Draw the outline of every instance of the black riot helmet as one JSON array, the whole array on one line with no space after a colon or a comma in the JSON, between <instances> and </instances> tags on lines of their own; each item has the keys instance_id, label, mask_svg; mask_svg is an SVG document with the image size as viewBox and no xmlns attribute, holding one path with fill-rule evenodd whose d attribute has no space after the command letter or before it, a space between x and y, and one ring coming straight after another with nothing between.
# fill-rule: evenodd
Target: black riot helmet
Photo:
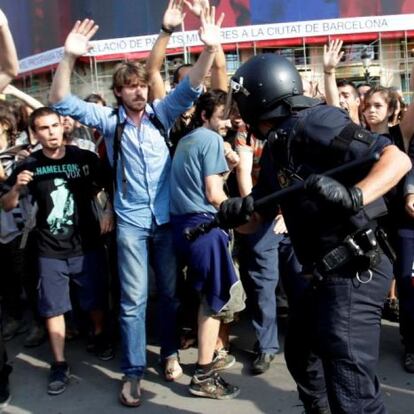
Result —
<instances>
[{"instance_id":1,"label":"black riot helmet","mask_svg":"<svg viewBox=\"0 0 414 414\"><path fill-rule=\"evenodd\" d=\"M293 64L283 56L272 53L267 53L254 56L240 66L234 75L231 80L231 86L233 98L237 103L242 118L244 122L252 126L256 125L259 121L273 118L284 117L290 115L292 109L297 109L309 107L314 105L314 100L303 96L303 89L301 76Z\"/></svg>"}]
</instances>

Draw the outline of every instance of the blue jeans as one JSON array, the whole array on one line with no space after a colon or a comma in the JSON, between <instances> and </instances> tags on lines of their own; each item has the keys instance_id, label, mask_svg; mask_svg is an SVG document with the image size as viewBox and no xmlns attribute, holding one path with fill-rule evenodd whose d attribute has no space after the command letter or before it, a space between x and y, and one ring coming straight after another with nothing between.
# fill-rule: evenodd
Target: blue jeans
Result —
<instances>
[{"instance_id":1,"label":"blue jeans","mask_svg":"<svg viewBox=\"0 0 414 414\"><path fill-rule=\"evenodd\" d=\"M264 223L256 233L240 236L240 243L242 251L239 259L242 269L247 272L248 279L246 281L247 291L250 293L248 298L252 313L252 322L255 332L257 340L257 352L274 354L279 351L279 347L276 304L276 289L279 278L279 261L278 248L283 236L274 234L273 229L274 221L269 221Z\"/></svg>"},{"instance_id":2,"label":"blue jeans","mask_svg":"<svg viewBox=\"0 0 414 414\"><path fill-rule=\"evenodd\" d=\"M154 271L158 296L158 303L159 329L161 333L161 358L164 359L177 353L178 343L176 329L176 317L178 302L175 295L176 291L176 261L173 251L172 237L169 224L159 226L154 224L151 229L140 228L119 222L117 226L118 260L120 283L120 317L122 348L121 369L124 374L133 377L139 378L143 376L146 365L146 312L148 292L148 266L150 258Z\"/></svg>"}]
</instances>

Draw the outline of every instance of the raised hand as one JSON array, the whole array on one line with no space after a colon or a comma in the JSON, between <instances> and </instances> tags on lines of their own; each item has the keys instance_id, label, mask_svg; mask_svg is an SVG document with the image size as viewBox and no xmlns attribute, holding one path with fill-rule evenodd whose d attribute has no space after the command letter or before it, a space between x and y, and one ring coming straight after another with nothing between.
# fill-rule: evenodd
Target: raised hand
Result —
<instances>
[{"instance_id":1,"label":"raised hand","mask_svg":"<svg viewBox=\"0 0 414 414\"><path fill-rule=\"evenodd\" d=\"M220 43L220 28L224 18L224 13L222 13L216 23L215 20L215 7L214 6L210 7L207 7L203 9L200 16L201 24L199 31L200 40L207 46L212 47L217 47Z\"/></svg>"},{"instance_id":2,"label":"raised hand","mask_svg":"<svg viewBox=\"0 0 414 414\"><path fill-rule=\"evenodd\" d=\"M84 21L77 21L71 31L67 37L65 42L64 49L65 54L70 55L75 57L79 57L89 52L93 47L88 41L94 36L97 31L99 27L93 20L87 19L82 20Z\"/></svg>"},{"instance_id":3,"label":"raised hand","mask_svg":"<svg viewBox=\"0 0 414 414\"><path fill-rule=\"evenodd\" d=\"M344 51L341 50L343 44L343 40L335 39L337 40L330 41L328 46L324 45L323 61L324 69L325 73L329 73L336 69L336 68L344 54Z\"/></svg>"},{"instance_id":4,"label":"raised hand","mask_svg":"<svg viewBox=\"0 0 414 414\"><path fill-rule=\"evenodd\" d=\"M195 16L200 17L201 14L203 9L205 9L209 7L209 0L191 0L193 1L184 0L184 2L188 8Z\"/></svg>"},{"instance_id":5,"label":"raised hand","mask_svg":"<svg viewBox=\"0 0 414 414\"><path fill-rule=\"evenodd\" d=\"M162 23L163 27L169 30L173 30L180 25L181 25L185 17L185 13L183 13L183 0L170 0L166 10L164 14Z\"/></svg>"}]
</instances>

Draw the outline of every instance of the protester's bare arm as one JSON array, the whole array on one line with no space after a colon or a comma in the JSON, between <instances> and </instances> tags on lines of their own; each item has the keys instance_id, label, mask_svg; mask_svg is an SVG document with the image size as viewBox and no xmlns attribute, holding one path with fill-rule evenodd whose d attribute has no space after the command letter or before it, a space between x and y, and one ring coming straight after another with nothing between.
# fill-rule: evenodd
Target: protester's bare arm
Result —
<instances>
[{"instance_id":1,"label":"protester's bare arm","mask_svg":"<svg viewBox=\"0 0 414 414\"><path fill-rule=\"evenodd\" d=\"M9 27L7 18L0 8L0 92L10 83L12 79L16 77L18 73L18 62L16 50L12 36Z\"/></svg>"},{"instance_id":2,"label":"protester's bare arm","mask_svg":"<svg viewBox=\"0 0 414 414\"><path fill-rule=\"evenodd\" d=\"M9 211L17 207L19 201L20 193L33 179L33 172L26 170L24 170L18 174L16 178L16 182L10 190L0 198L0 204L5 211Z\"/></svg>"},{"instance_id":3,"label":"protester's bare arm","mask_svg":"<svg viewBox=\"0 0 414 414\"><path fill-rule=\"evenodd\" d=\"M89 42L97 31L99 27L95 24L93 20L85 19L82 21L77 21L66 39L64 47L64 56L59 64L52 82L49 98L50 103L53 104L58 102L71 92L70 83L71 74L73 70L77 58L87 53L93 47Z\"/></svg>"},{"instance_id":4,"label":"protester's bare arm","mask_svg":"<svg viewBox=\"0 0 414 414\"><path fill-rule=\"evenodd\" d=\"M226 61L224 51L221 44L219 44L211 69L211 89L218 89L222 90L226 92L228 91L228 83L227 74Z\"/></svg>"},{"instance_id":5,"label":"protester's bare arm","mask_svg":"<svg viewBox=\"0 0 414 414\"><path fill-rule=\"evenodd\" d=\"M204 8L200 16L201 24L199 32L200 39L205 45L204 49L194 66L190 70L188 75L192 86L197 87L202 84L205 77L210 69L216 54L218 47L220 44L220 28L225 15L223 13L216 22L215 19L215 7Z\"/></svg>"},{"instance_id":6,"label":"protester's bare arm","mask_svg":"<svg viewBox=\"0 0 414 414\"><path fill-rule=\"evenodd\" d=\"M234 168L236 168L240 161L240 158L238 154L233 150L229 150L229 151L225 153L225 156L226 160L229 170L229 172L233 171Z\"/></svg>"},{"instance_id":7,"label":"protester's bare arm","mask_svg":"<svg viewBox=\"0 0 414 414\"><path fill-rule=\"evenodd\" d=\"M382 196L397 184L412 167L410 159L405 153L401 151L394 145L386 146L382 152L379 160L372 168L366 177L355 186L359 187L362 191L363 195L363 202L365 206Z\"/></svg>"},{"instance_id":8,"label":"protester's bare arm","mask_svg":"<svg viewBox=\"0 0 414 414\"><path fill-rule=\"evenodd\" d=\"M7 95L10 95L18 99L24 103L31 108L35 109L46 106L44 104L26 93L12 85L8 85L4 90L3 93Z\"/></svg>"},{"instance_id":9,"label":"protester's bare arm","mask_svg":"<svg viewBox=\"0 0 414 414\"><path fill-rule=\"evenodd\" d=\"M166 49L172 33L177 27L181 25L185 17L185 13L183 11L183 0L169 0L168 5L163 17L162 28L160 33L151 51L146 63L146 68L149 79L149 84L151 95L151 99L161 99L166 95L164 81L161 75L161 69L165 56Z\"/></svg>"},{"instance_id":10,"label":"protester's bare arm","mask_svg":"<svg viewBox=\"0 0 414 414\"><path fill-rule=\"evenodd\" d=\"M241 150L238 151L240 161L236 168L236 174L239 192L240 196L244 197L250 194L252 190L253 186L252 176L253 158L253 150L249 147L246 146Z\"/></svg>"},{"instance_id":11,"label":"protester's bare arm","mask_svg":"<svg viewBox=\"0 0 414 414\"><path fill-rule=\"evenodd\" d=\"M225 54L221 45L219 45L211 68L211 89L219 89L224 91L228 90L227 76ZM209 0L194 0L188 1L184 0L184 1L188 8L195 16L200 17L203 9L209 7Z\"/></svg>"},{"instance_id":12,"label":"protester's bare arm","mask_svg":"<svg viewBox=\"0 0 414 414\"><path fill-rule=\"evenodd\" d=\"M228 91L227 73L226 68L226 62L224 52L221 45L219 45L211 69L211 89L219 89L224 91ZM195 0L189 1L183 0L189 9L195 16L200 17L202 10L209 6L209 0Z\"/></svg>"},{"instance_id":13,"label":"protester's bare arm","mask_svg":"<svg viewBox=\"0 0 414 414\"><path fill-rule=\"evenodd\" d=\"M217 210L223 201L227 199L226 195L223 188L224 181L222 176L218 175L211 175L204 178L205 186L206 197L209 203L213 205Z\"/></svg>"},{"instance_id":14,"label":"protester's bare arm","mask_svg":"<svg viewBox=\"0 0 414 414\"><path fill-rule=\"evenodd\" d=\"M324 78L325 94L326 102L331 105L339 107L339 96L338 89L336 83L336 76L335 74L337 65L338 65L344 53L341 49L343 42L342 40L336 39L337 40L330 41L328 45L324 45L323 63L324 67Z\"/></svg>"}]
</instances>

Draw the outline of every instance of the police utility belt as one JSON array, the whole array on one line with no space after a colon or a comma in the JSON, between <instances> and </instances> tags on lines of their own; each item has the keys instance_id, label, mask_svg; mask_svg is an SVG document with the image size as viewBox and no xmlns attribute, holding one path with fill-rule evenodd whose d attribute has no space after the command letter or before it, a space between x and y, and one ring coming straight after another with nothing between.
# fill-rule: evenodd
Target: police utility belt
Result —
<instances>
[{"instance_id":1,"label":"police utility belt","mask_svg":"<svg viewBox=\"0 0 414 414\"><path fill-rule=\"evenodd\" d=\"M371 280L372 276L371 268L379 263L381 259L381 250L392 260L395 255L387 239L387 235L382 228L378 227L374 229L370 228L359 230L345 238L342 243L337 246L324 255L315 266L319 274L328 276L340 268L349 264L357 271L356 277L362 282L367 282ZM368 278L363 281L360 278L360 274L364 272L368 272Z\"/></svg>"}]
</instances>

